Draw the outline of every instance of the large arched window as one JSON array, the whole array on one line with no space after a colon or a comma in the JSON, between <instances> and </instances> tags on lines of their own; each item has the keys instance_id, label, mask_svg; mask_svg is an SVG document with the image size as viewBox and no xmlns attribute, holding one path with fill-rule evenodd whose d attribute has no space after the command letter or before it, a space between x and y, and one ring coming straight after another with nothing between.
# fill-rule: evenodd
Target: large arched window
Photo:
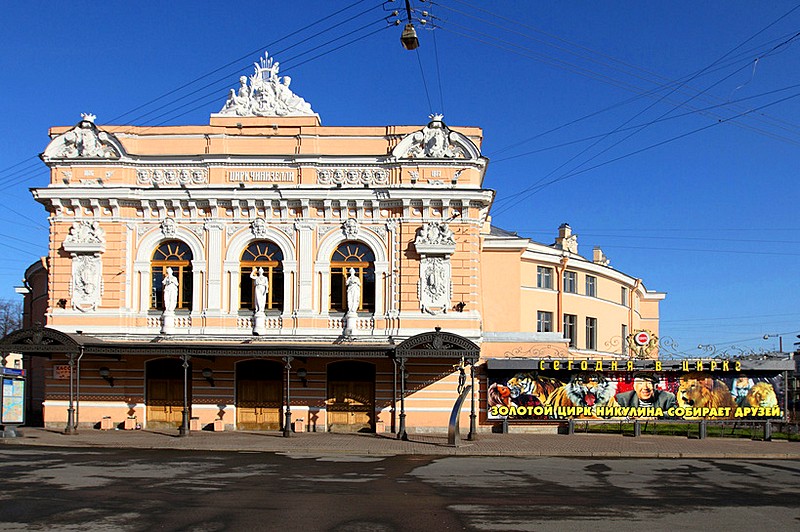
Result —
<instances>
[{"instance_id":1,"label":"large arched window","mask_svg":"<svg viewBox=\"0 0 800 532\"><path fill-rule=\"evenodd\" d=\"M374 313L375 305L375 285L374 254L370 248L359 242L349 241L341 244L332 255L331 262L331 277L330 310L347 312L346 279L349 274L349 269L353 268L361 283L361 294L359 311Z\"/></svg>"},{"instance_id":2,"label":"large arched window","mask_svg":"<svg viewBox=\"0 0 800 532\"><path fill-rule=\"evenodd\" d=\"M191 262L193 258L188 245L181 241L171 240L162 243L154 252L151 264L151 298L150 307L153 309L164 310L163 281L167 268L172 268L173 274L178 279L178 297L176 309L188 310L191 306L192 288L192 271Z\"/></svg>"},{"instance_id":3,"label":"large arched window","mask_svg":"<svg viewBox=\"0 0 800 532\"><path fill-rule=\"evenodd\" d=\"M279 247L274 243L267 241L255 241L246 248L241 257L240 278L240 309L254 309L254 284L250 276L254 269L262 268L264 274L268 279L268 290L265 310L283 310L284 291L283 256Z\"/></svg>"}]
</instances>

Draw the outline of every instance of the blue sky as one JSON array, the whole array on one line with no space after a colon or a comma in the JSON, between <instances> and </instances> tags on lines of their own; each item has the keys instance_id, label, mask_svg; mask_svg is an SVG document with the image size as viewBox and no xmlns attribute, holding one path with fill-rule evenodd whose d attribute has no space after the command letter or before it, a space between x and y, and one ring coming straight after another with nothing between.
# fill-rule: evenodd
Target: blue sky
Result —
<instances>
[{"instance_id":1,"label":"blue sky","mask_svg":"<svg viewBox=\"0 0 800 532\"><path fill-rule=\"evenodd\" d=\"M568 222L579 236L580 253L589 257L594 246L602 247L616 269L643 278L646 288L668 292L662 307L662 338L670 338L684 355L700 355L699 343L724 351L778 349L778 339L762 340L763 334L783 334L787 350L800 332L798 261L800 257L798 160L800 156L800 5L794 1L640 1L594 2L442 0L438 2L413 1L421 45L417 53L403 50L399 42L402 27L387 24L404 4L343 0L280 2L31 2L6 4L0 26L0 96L5 116L0 160L0 298L12 298L27 265L46 253L47 222L44 210L32 200L28 188L47 184L47 168L35 157L47 147L49 126L75 124L83 111L97 114L97 124L203 124L223 105L226 94L266 49L281 62L281 74L292 76L292 88L312 105L325 125L424 125L432 112L441 112L450 126L478 126L484 129L483 154L490 159L485 186L497 190L493 224L541 242L552 243L560 223Z\"/></svg>"}]
</instances>

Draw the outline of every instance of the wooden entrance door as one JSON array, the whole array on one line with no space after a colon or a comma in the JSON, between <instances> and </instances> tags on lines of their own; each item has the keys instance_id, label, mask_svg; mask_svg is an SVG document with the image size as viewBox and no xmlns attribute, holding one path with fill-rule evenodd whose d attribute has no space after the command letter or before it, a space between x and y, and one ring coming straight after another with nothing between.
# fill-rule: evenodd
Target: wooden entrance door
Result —
<instances>
[{"instance_id":1,"label":"wooden entrance door","mask_svg":"<svg viewBox=\"0 0 800 532\"><path fill-rule=\"evenodd\" d=\"M374 418L375 372L374 367L370 364L359 362L342 362L331 364L328 369L328 391L326 403L328 426L328 431L339 432L354 432L374 430Z\"/></svg>"},{"instance_id":2,"label":"wooden entrance door","mask_svg":"<svg viewBox=\"0 0 800 532\"><path fill-rule=\"evenodd\" d=\"M183 369L181 361L174 359L161 359L149 362L146 367L147 375L146 387L147 425L151 428L177 428L182 424L183 401Z\"/></svg>"},{"instance_id":3,"label":"wooden entrance door","mask_svg":"<svg viewBox=\"0 0 800 532\"><path fill-rule=\"evenodd\" d=\"M282 378L282 367L279 363L272 361L247 361L237 364L237 401L236 405L237 417L237 429L242 430L279 430L281 426L282 398L283 383Z\"/></svg>"}]
</instances>

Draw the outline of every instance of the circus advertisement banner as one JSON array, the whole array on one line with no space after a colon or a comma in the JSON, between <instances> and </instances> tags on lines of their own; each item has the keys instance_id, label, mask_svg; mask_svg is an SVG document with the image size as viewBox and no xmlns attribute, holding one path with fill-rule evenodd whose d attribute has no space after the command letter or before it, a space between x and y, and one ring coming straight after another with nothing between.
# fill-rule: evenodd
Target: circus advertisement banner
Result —
<instances>
[{"instance_id":1,"label":"circus advertisement banner","mask_svg":"<svg viewBox=\"0 0 800 532\"><path fill-rule=\"evenodd\" d=\"M495 370L488 374L487 405L488 419L531 420L576 419L659 419L756 420L783 418L784 390L782 373L757 371L730 373L663 371L617 371L603 372L581 371L529 371Z\"/></svg>"}]
</instances>

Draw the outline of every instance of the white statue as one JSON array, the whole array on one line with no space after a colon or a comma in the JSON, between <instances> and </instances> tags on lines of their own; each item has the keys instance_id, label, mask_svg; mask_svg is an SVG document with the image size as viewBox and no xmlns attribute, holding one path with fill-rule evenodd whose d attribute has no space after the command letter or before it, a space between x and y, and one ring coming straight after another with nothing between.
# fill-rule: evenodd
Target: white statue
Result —
<instances>
[{"instance_id":1,"label":"white statue","mask_svg":"<svg viewBox=\"0 0 800 532\"><path fill-rule=\"evenodd\" d=\"M255 289L255 313L260 314L264 312L266 308L267 297L269 286L268 278L264 273L263 268L259 267L256 271L254 267L250 274L250 278L254 281Z\"/></svg>"},{"instance_id":2,"label":"white statue","mask_svg":"<svg viewBox=\"0 0 800 532\"><path fill-rule=\"evenodd\" d=\"M178 294L178 279L174 274L172 268L168 267L162 282L163 286L164 308L164 312L172 312L177 308Z\"/></svg>"},{"instance_id":3,"label":"white statue","mask_svg":"<svg viewBox=\"0 0 800 532\"><path fill-rule=\"evenodd\" d=\"M347 307L348 314L355 314L359 308L361 296L361 282L359 278L356 274L354 268L350 268L346 283Z\"/></svg>"}]
</instances>

